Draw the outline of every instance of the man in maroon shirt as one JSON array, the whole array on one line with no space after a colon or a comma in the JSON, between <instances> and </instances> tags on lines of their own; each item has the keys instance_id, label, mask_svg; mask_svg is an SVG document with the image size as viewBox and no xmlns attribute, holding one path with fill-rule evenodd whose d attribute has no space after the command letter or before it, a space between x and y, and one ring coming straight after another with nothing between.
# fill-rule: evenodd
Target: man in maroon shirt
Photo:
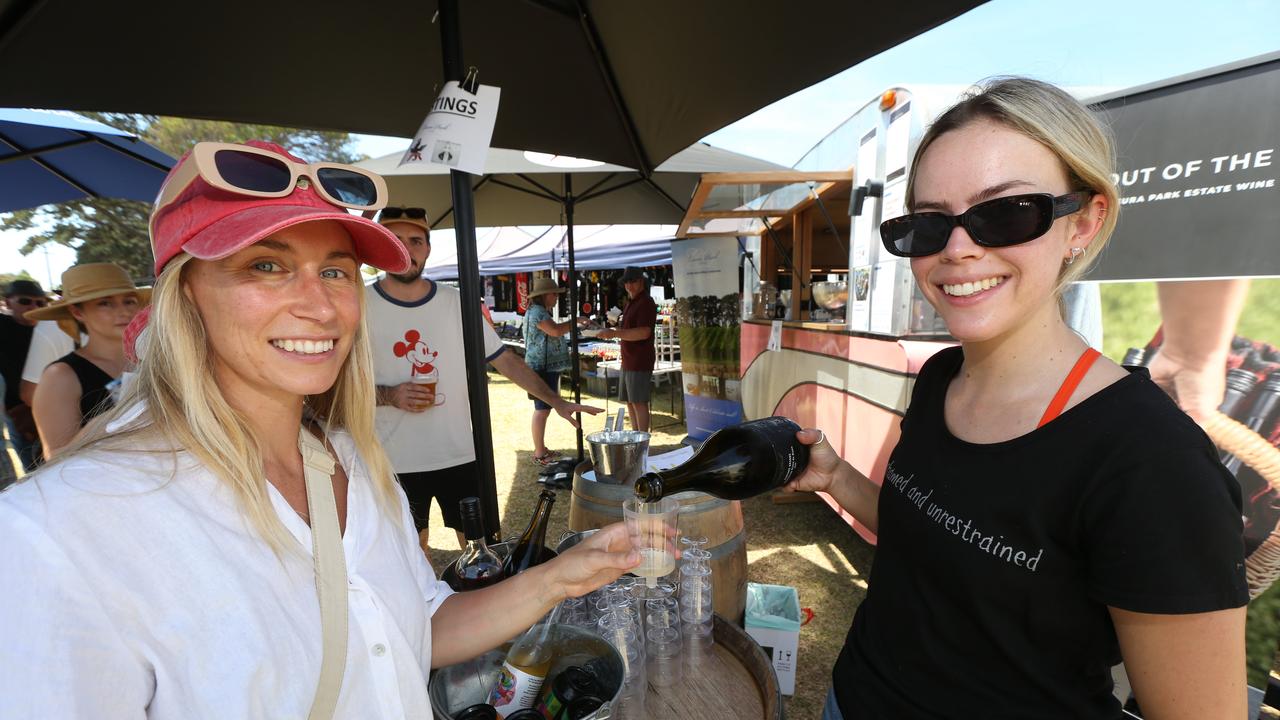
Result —
<instances>
[{"instance_id":1,"label":"man in maroon shirt","mask_svg":"<svg viewBox=\"0 0 1280 720\"><path fill-rule=\"evenodd\" d=\"M634 429L647 432L650 426L650 412L649 405L652 374L655 364L654 326L657 319L657 305L649 294L649 284L647 278L639 268L630 266L624 270L621 280L630 299L623 313L619 329L602 331L598 337L605 339L618 338L621 342L621 365L622 373L619 385L619 401L626 403Z\"/></svg>"}]
</instances>

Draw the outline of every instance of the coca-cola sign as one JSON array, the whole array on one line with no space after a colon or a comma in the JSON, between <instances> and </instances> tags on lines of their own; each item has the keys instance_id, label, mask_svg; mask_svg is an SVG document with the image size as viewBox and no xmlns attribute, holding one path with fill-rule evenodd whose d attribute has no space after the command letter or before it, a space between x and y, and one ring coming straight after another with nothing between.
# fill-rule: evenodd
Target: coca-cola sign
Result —
<instances>
[{"instance_id":1,"label":"coca-cola sign","mask_svg":"<svg viewBox=\"0 0 1280 720\"><path fill-rule=\"evenodd\" d=\"M516 273L517 313L524 314L528 308L529 304L530 273Z\"/></svg>"}]
</instances>

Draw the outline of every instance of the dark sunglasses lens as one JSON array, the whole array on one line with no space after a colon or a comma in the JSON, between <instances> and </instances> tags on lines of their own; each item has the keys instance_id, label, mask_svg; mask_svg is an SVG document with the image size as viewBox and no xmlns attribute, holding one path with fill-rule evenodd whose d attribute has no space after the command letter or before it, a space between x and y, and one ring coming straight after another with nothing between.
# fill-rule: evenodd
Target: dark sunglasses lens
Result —
<instances>
[{"instance_id":1,"label":"dark sunglasses lens","mask_svg":"<svg viewBox=\"0 0 1280 720\"><path fill-rule=\"evenodd\" d=\"M214 155L214 161L218 171L224 181L237 188L255 192L280 192L288 189L291 179L290 170L284 162L262 155L231 150L218 150Z\"/></svg>"},{"instance_id":2,"label":"dark sunglasses lens","mask_svg":"<svg viewBox=\"0 0 1280 720\"><path fill-rule=\"evenodd\" d=\"M967 226L975 240L984 245L995 247L1014 245L1032 240L1044 234L1052 224L1052 198L1041 195L1022 195L993 200L974 207L969 213Z\"/></svg>"},{"instance_id":3,"label":"dark sunglasses lens","mask_svg":"<svg viewBox=\"0 0 1280 720\"><path fill-rule=\"evenodd\" d=\"M951 226L946 216L938 213L920 213L894 218L881 224L881 233L888 249L901 256L913 257L929 255L938 252L944 248L951 232Z\"/></svg>"},{"instance_id":4,"label":"dark sunglasses lens","mask_svg":"<svg viewBox=\"0 0 1280 720\"><path fill-rule=\"evenodd\" d=\"M340 168L323 168L317 171L317 179L330 196L342 202L353 206L366 207L374 205L377 200L377 188L372 179L366 175Z\"/></svg>"}]
</instances>

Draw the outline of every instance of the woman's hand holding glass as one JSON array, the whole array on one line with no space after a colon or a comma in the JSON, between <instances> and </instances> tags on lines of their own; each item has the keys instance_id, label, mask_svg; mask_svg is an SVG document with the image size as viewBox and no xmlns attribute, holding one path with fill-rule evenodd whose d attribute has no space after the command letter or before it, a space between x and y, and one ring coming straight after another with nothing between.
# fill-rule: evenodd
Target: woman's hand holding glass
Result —
<instances>
[{"instance_id":1,"label":"woman's hand holding glass","mask_svg":"<svg viewBox=\"0 0 1280 720\"><path fill-rule=\"evenodd\" d=\"M565 597L578 597L597 589L615 580L638 565L641 559L623 523L615 523L601 529L547 564L549 583L555 592L561 593Z\"/></svg>"}]
</instances>

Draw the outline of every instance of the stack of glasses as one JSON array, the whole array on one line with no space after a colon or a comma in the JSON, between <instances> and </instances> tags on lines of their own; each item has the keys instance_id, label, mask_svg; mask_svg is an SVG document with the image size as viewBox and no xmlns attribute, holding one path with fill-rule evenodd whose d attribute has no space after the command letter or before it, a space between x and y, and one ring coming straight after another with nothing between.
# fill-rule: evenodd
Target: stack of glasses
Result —
<instances>
[{"instance_id":1,"label":"stack of glasses","mask_svg":"<svg viewBox=\"0 0 1280 720\"><path fill-rule=\"evenodd\" d=\"M707 543L706 537L685 537L680 540L683 546L679 590L680 625L688 663L694 666L708 655L713 644L713 606L712 573L709 562L711 554L703 548Z\"/></svg>"},{"instance_id":2,"label":"stack of glasses","mask_svg":"<svg viewBox=\"0 0 1280 720\"><path fill-rule=\"evenodd\" d=\"M644 635L641 629L640 609L633 595L634 578L621 578L593 595L595 607L598 611L597 628L600 634L616 648L623 661L624 669L623 687L616 708L619 718L644 718L647 686Z\"/></svg>"},{"instance_id":3,"label":"stack of glasses","mask_svg":"<svg viewBox=\"0 0 1280 720\"><path fill-rule=\"evenodd\" d=\"M682 652L680 609L675 595L676 587L673 583L659 582L652 589L637 582L634 590L643 595L648 679L656 687L668 687L678 684L682 676L681 659Z\"/></svg>"}]
</instances>

